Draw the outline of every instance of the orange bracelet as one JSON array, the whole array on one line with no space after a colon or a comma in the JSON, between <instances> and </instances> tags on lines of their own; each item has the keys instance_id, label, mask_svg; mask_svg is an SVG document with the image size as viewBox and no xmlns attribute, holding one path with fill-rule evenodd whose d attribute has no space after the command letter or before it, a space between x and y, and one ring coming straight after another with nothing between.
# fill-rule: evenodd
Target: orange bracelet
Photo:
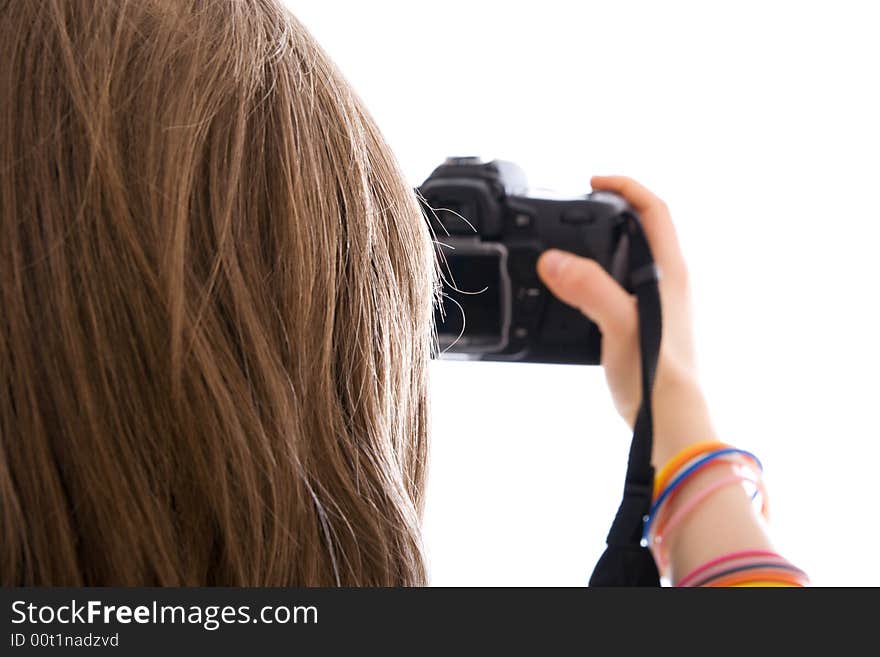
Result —
<instances>
[{"instance_id":1,"label":"orange bracelet","mask_svg":"<svg viewBox=\"0 0 880 657\"><path fill-rule=\"evenodd\" d=\"M732 575L711 581L705 586L712 587L727 587L760 581L772 581L786 584L797 587L805 587L807 584L805 578L797 576L799 574L781 571L777 569L756 569L734 575Z\"/></svg>"},{"instance_id":2,"label":"orange bracelet","mask_svg":"<svg viewBox=\"0 0 880 657\"><path fill-rule=\"evenodd\" d=\"M658 534L658 528L665 526L665 521L668 515L668 510L680 493L683 488L679 488L671 492L664 504L658 509L657 518L651 531L650 541L653 545L652 537ZM733 460L722 459L706 462L696 473L704 470L713 469L723 466L733 468L737 466L737 462Z\"/></svg>"},{"instance_id":3,"label":"orange bracelet","mask_svg":"<svg viewBox=\"0 0 880 657\"><path fill-rule=\"evenodd\" d=\"M751 581L738 584L730 584L729 587L752 587L771 588L780 587L778 588L787 587L797 587L801 585L792 584L788 582L783 582L767 580L757 580L755 581Z\"/></svg>"},{"instance_id":4,"label":"orange bracelet","mask_svg":"<svg viewBox=\"0 0 880 657\"><path fill-rule=\"evenodd\" d=\"M703 441L689 446L685 448L678 453L663 466L655 477L654 494L654 500L659 495L676 471L677 471L686 463L703 454L720 449L730 448L731 446L725 443L718 441Z\"/></svg>"}]
</instances>

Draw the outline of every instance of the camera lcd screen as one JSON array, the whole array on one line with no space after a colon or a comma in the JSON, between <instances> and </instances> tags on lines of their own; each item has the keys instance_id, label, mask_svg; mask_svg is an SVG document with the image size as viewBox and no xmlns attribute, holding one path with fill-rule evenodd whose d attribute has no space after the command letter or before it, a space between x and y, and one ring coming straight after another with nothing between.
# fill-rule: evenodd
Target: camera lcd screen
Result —
<instances>
[{"instance_id":1,"label":"camera lcd screen","mask_svg":"<svg viewBox=\"0 0 880 657\"><path fill-rule=\"evenodd\" d=\"M505 342L505 302L504 296L506 276L503 252L496 250L463 253L459 251L444 250L445 264L442 260L440 266L444 276L442 308L435 308L435 321L441 345L448 345L455 341L455 350L468 350L480 347L499 346Z\"/></svg>"}]
</instances>

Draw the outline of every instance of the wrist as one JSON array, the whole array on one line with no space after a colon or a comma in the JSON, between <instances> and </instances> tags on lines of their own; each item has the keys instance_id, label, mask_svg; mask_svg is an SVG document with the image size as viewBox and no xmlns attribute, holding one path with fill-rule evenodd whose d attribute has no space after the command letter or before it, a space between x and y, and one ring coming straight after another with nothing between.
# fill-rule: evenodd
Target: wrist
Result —
<instances>
[{"instance_id":1,"label":"wrist","mask_svg":"<svg viewBox=\"0 0 880 657\"><path fill-rule=\"evenodd\" d=\"M673 381L667 380L659 380L653 396L654 439L652 460L655 467L660 468L684 448L696 443L718 439L716 431L712 423L707 403L696 381L683 379Z\"/></svg>"}]
</instances>

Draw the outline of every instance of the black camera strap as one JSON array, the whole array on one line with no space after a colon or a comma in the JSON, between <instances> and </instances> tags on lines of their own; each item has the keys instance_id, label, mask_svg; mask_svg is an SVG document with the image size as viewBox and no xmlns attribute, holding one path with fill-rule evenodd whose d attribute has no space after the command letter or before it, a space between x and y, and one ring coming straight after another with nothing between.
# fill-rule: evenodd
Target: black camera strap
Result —
<instances>
[{"instance_id":1,"label":"black camera strap","mask_svg":"<svg viewBox=\"0 0 880 657\"><path fill-rule=\"evenodd\" d=\"M642 401L636 418L629 456L623 498L606 540L607 548L597 563L589 582L589 586L660 586L660 578L654 559L648 547L642 545L643 527L652 502L654 479L654 469L652 465L653 423L651 398L662 336L662 319L658 272L648 243L639 221L632 213L626 213L626 226L629 243L629 287L637 299L641 367Z\"/></svg>"}]
</instances>

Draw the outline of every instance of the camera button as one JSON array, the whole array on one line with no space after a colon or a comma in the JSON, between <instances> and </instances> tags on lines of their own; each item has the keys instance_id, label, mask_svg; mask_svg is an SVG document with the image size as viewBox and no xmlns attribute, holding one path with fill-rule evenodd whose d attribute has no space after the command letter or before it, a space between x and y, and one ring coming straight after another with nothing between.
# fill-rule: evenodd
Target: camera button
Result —
<instances>
[{"instance_id":1,"label":"camera button","mask_svg":"<svg viewBox=\"0 0 880 657\"><path fill-rule=\"evenodd\" d=\"M518 228L527 228L531 226L532 222L532 218L530 215L523 213L517 213L514 217L513 221L514 225Z\"/></svg>"}]
</instances>

